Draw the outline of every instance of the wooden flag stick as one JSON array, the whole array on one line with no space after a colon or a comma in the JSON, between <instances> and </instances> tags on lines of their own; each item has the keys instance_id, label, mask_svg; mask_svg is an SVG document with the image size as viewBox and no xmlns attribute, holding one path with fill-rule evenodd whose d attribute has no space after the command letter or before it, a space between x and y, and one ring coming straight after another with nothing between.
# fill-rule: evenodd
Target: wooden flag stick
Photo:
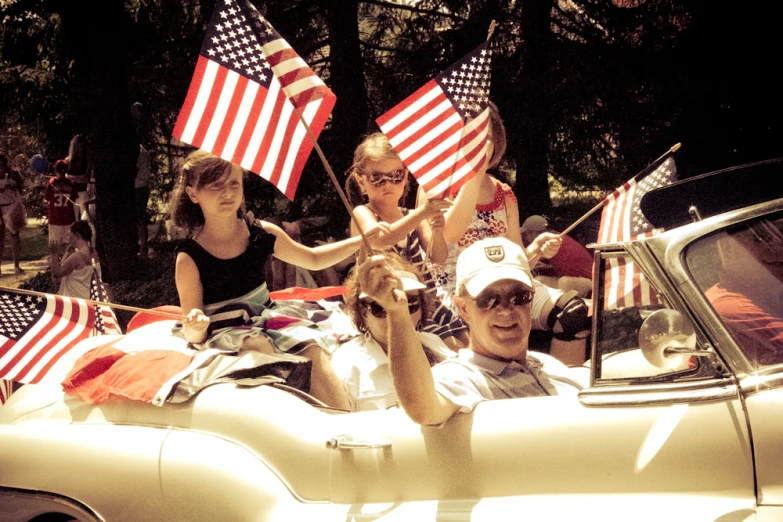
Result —
<instances>
[{"instance_id":1,"label":"wooden flag stick","mask_svg":"<svg viewBox=\"0 0 783 522\"><path fill-rule=\"evenodd\" d=\"M356 217L352 206L348 200L324 154L310 128L308 124L299 110L296 108L294 109L303 125L315 148L342 201L349 213L366 246L369 256L374 252L365 234Z\"/></svg>"},{"instance_id":2,"label":"wooden flag stick","mask_svg":"<svg viewBox=\"0 0 783 522\"><path fill-rule=\"evenodd\" d=\"M79 298L81 300L91 305L100 306L104 306L115 309L118 309L140 313L147 313L172 319L183 320L187 317L186 316L179 314L148 309L118 304ZM40 292L16 288L0 287L1 290L27 295L46 297L47 294Z\"/></svg>"},{"instance_id":3,"label":"wooden flag stick","mask_svg":"<svg viewBox=\"0 0 783 522\"><path fill-rule=\"evenodd\" d=\"M641 171L634 176L629 181L642 177L660 166L667 158L681 147L681 143L676 143L667 151L654 161L647 166ZM559 234L557 238L561 238L566 235L596 211L603 207L608 200L608 195L600 202L570 226Z\"/></svg>"},{"instance_id":4,"label":"wooden flag stick","mask_svg":"<svg viewBox=\"0 0 783 522\"><path fill-rule=\"evenodd\" d=\"M487 38L486 40L489 41L491 38L493 34L496 27L496 22L497 21L493 20L492 21L489 28Z\"/></svg>"}]
</instances>

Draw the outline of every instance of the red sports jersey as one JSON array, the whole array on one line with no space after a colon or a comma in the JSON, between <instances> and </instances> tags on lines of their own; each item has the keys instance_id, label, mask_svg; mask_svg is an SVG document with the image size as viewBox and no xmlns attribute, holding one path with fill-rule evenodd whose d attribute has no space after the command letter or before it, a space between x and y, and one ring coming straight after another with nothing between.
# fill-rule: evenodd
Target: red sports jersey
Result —
<instances>
[{"instance_id":1,"label":"red sports jersey","mask_svg":"<svg viewBox=\"0 0 783 522\"><path fill-rule=\"evenodd\" d=\"M74 202L78 196L72 183L66 179L51 178L45 189L45 199L48 203L48 219L50 224L55 225L71 225L75 220Z\"/></svg>"}]
</instances>

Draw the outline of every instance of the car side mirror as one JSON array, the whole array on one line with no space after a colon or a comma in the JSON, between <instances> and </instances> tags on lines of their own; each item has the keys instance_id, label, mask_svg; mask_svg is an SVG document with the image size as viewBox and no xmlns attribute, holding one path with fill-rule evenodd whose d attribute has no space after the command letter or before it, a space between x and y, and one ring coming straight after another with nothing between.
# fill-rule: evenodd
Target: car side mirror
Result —
<instances>
[{"instance_id":1,"label":"car side mirror","mask_svg":"<svg viewBox=\"0 0 783 522\"><path fill-rule=\"evenodd\" d=\"M696 335L693 327L689 319L677 310L663 309L654 312L645 319L639 331L639 346L646 360L655 367L672 370L687 368L688 360L691 356L708 356L710 352L696 349Z\"/></svg>"}]
</instances>

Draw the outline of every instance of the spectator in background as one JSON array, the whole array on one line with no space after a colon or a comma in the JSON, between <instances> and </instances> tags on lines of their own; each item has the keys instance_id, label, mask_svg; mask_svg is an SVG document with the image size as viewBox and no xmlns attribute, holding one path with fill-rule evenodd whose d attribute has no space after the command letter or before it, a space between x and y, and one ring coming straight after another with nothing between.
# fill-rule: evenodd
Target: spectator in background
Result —
<instances>
[{"instance_id":1,"label":"spectator in background","mask_svg":"<svg viewBox=\"0 0 783 522\"><path fill-rule=\"evenodd\" d=\"M149 151L143 145L139 145L139 154L136 167L137 173L135 180L135 216L138 230L139 252L139 258L146 259L148 255L148 224L147 207L150 195L149 180L151 168Z\"/></svg>"},{"instance_id":2,"label":"spectator in background","mask_svg":"<svg viewBox=\"0 0 783 522\"><path fill-rule=\"evenodd\" d=\"M88 211L88 207L87 202L89 198L88 191L88 185L91 175L91 169L88 156L88 149L85 136L81 134L77 134L72 139L69 146L69 154L65 161L68 166L68 170L67 177L72 184L77 196L73 198L75 215L74 220L82 219L84 212Z\"/></svg>"},{"instance_id":3,"label":"spectator in background","mask_svg":"<svg viewBox=\"0 0 783 522\"><path fill-rule=\"evenodd\" d=\"M533 269L535 279L548 286L565 291L575 290L580 297L590 297L592 289L592 274L593 256L583 245L564 234L560 248L555 255L547 259L539 259ZM532 215L525 220L521 228L522 241L525 246L530 245L541 233L560 233L550 228L546 219L539 215Z\"/></svg>"},{"instance_id":4,"label":"spectator in background","mask_svg":"<svg viewBox=\"0 0 783 522\"><path fill-rule=\"evenodd\" d=\"M60 259L69 241L69 226L75 222L75 202L78 196L76 189L71 181L66 177L69 165L65 160L57 160L54 165L55 177L50 179L45 189L44 198L48 206L48 217L49 243L51 259Z\"/></svg>"},{"instance_id":5,"label":"spectator in background","mask_svg":"<svg viewBox=\"0 0 783 522\"><path fill-rule=\"evenodd\" d=\"M61 259L55 256L51 259L53 279L60 279L58 294L83 299L91 299L90 290L93 273L100 279L101 273L100 264L96 253L92 247L92 230L88 222L84 220L74 221L69 228L68 246Z\"/></svg>"},{"instance_id":6,"label":"spectator in background","mask_svg":"<svg viewBox=\"0 0 783 522\"><path fill-rule=\"evenodd\" d=\"M9 168L8 159L5 154L0 154L0 262L2 261L5 245L5 232L7 228L11 238L11 249L16 274L20 274L24 271L20 268L20 232L27 222L22 196L23 182L19 173Z\"/></svg>"}]
</instances>

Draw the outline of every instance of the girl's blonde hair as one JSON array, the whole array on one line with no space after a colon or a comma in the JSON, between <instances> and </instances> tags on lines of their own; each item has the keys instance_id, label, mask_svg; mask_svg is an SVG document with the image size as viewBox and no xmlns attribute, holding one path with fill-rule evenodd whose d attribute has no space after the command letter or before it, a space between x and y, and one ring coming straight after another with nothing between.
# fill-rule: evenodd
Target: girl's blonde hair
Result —
<instances>
[{"instance_id":1,"label":"girl's blonde hair","mask_svg":"<svg viewBox=\"0 0 783 522\"><path fill-rule=\"evenodd\" d=\"M204 216L200 206L196 203L192 202L185 189L187 187L198 189L229 176L233 164L208 152L199 149L188 155L184 164L181 169L180 175L170 200L170 215L176 225L191 231L204 225ZM238 217L244 217L244 202L238 211Z\"/></svg>"},{"instance_id":2,"label":"girl's blonde hair","mask_svg":"<svg viewBox=\"0 0 783 522\"><path fill-rule=\"evenodd\" d=\"M387 137L382 132L376 132L365 137L355 150L353 158L353 163L347 174L345 185L345 194L352 206L356 206L368 203L366 194L362 192L358 179L363 173L367 167L368 163L392 159L396 160L400 158L393 148ZM406 184L399 204L405 200L407 196L409 187L409 180L406 180Z\"/></svg>"}]
</instances>

